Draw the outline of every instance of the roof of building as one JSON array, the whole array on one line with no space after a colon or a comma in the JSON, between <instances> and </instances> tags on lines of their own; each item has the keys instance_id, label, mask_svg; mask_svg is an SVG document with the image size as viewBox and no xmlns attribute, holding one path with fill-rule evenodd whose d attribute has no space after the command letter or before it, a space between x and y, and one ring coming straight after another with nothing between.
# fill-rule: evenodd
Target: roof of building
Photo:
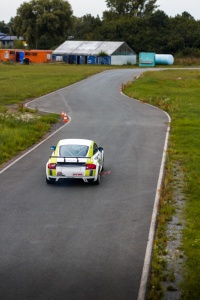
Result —
<instances>
[{"instance_id":1,"label":"roof of building","mask_svg":"<svg viewBox=\"0 0 200 300\"><path fill-rule=\"evenodd\" d=\"M118 42L98 41L65 41L65 42L58 47L58 48L53 51L53 54L69 54L74 55L72 54L79 55L98 55L102 52L104 52L108 55L135 55L135 52L124 42Z\"/></svg>"},{"instance_id":2,"label":"roof of building","mask_svg":"<svg viewBox=\"0 0 200 300\"><path fill-rule=\"evenodd\" d=\"M4 41L8 41L12 40L10 41L19 40L23 40L23 37L19 37L5 34L4 33L0 33L0 40Z\"/></svg>"},{"instance_id":3,"label":"roof of building","mask_svg":"<svg viewBox=\"0 0 200 300\"><path fill-rule=\"evenodd\" d=\"M6 36L7 35L1 32L0 33L0 40Z\"/></svg>"}]
</instances>

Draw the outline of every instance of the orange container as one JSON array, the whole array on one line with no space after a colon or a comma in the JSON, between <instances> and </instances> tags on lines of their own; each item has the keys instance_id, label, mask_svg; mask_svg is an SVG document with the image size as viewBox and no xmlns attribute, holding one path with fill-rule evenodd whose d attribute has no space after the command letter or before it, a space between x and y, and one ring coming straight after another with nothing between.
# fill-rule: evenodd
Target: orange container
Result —
<instances>
[{"instance_id":1,"label":"orange container","mask_svg":"<svg viewBox=\"0 0 200 300\"><path fill-rule=\"evenodd\" d=\"M30 63L47 63L52 61L52 50L38 50L12 49L0 49L0 61L9 61L20 62L20 53L23 53L24 51L24 58L28 59Z\"/></svg>"},{"instance_id":2,"label":"orange container","mask_svg":"<svg viewBox=\"0 0 200 300\"><path fill-rule=\"evenodd\" d=\"M16 54L15 50L11 49L0 49L0 61L16 61L16 56L15 52Z\"/></svg>"},{"instance_id":3,"label":"orange container","mask_svg":"<svg viewBox=\"0 0 200 300\"><path fill-rule=\"evenodd\" d=\"M51 62L52 60L52 50L25 50L25 53L24 58L30 59L28 60L32 63L44 63Z\"/></svg>"}]
</instances>

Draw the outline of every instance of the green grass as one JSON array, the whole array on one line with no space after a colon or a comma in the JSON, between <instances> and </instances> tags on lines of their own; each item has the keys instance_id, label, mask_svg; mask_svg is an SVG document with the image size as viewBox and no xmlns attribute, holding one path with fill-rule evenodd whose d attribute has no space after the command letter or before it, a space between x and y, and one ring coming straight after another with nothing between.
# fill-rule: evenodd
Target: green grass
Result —
<instances>
[{"instance_id":1,"label":"green grass","mask_svg":"<svg viewBox=\"0 0 200 300\"><path fill-rule=\"evenodd\" d=\"M152 261L151 280L150 279L148 298L150 300L163 299L164 293L162 282L165 282L170 276L169 272L166 272L166 267L167 263L165 258L168 252L167 247L168 238L166 234L166 226L167 222L171 221L172 216L175 210L174 204L172 198L173 200L173 177L172 179L173 167L169 155L167 155L167 158L165 172L165 177L163 181L163 185L160 194L160 202L159 213L157 217L157 230L154 242L153 257Z\"/></svg>"},{"instance_id":2,"label":"green grass","mask_svg":"<svg viewBox=\"0 0 200 300\"><path fill-rule=\"evenodd\" d=\"M33 113L33 118L27 121L21 118L22 114L14 113L5 113L0 115L0 165L7 161L20 152L26 149L35 143L43 137L45 133L47 133L50 128L52 124L57 123L59 116L55 114L40 116L37 114Z\"/></svg>"},{"instance_id":3,"label":"green grass","mask_svg":"<svg viewBox=\"0 0 200 300\"><path fill-rule=\"evenodd\" d=\"M173 171L173 166L180 166L180 172L184 174L184 193L186 200L186 204L184 212L185 226L183 233L182 247L187 258L184 275L184 281L182 285L183 293L183 299L200 299L200 291L199 287L200 277L200 97L200 70L166 70L159 72L148 72L143 75L132 84L129 84L124 91L127 95L159 107L169 113L172 119L168 157L166 168L166 177L168 182L164 189L164 193L169 201L165 201L161 209L165 209L165 203L173 202L173 189L175 185L177 177ZM162 270L156 270L161 268L159 261L155 256L160 256L163 252L159 253L158 248L164 248L165 240L163 234L166 228L165 224L167 219L161 210L158 220L158 228L155 242L152 273L151 280L151 287L155 287L154 283L157 282L158 287L157 293L150 291L151 299L162 299L162 294L159 289L159 283ZM169 213L171 208L166 208ZM159 219L163 216L163 220Z\"/></svg>"}]
</instances>

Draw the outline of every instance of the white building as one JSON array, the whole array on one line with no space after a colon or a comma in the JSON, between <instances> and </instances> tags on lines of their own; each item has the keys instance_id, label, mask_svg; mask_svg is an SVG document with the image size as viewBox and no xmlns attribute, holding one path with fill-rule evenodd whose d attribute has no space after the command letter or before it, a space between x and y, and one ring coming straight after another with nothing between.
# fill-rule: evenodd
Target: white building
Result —
<instances>
[{"instance_id":1,"label":"white building","mask_svg":"<svg viewBox=\"0 0 200 300\"><path fill-rule=\"evenodd\" d=\"M124 42L118 42L96 41L66 41L56 49L54 50L52 56L54 61L64 61L68 63L75 64L98 64L119 65L127 65L127 64L131 65L136 64L136 55L134 51Z\"/></svg>"}]
</instances>

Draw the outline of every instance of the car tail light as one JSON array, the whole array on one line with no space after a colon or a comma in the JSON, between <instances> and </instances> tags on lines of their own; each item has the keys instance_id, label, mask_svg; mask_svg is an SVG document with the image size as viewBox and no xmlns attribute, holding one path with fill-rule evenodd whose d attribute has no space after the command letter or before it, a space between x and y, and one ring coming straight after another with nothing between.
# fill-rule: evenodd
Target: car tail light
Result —
<instances>
[{"instance_id":1,"label":"car tail light","mask_svg":"<svg viewBox=\"0 0 200 300\"><path fill-rule=\"evenodd\" d=\"M56 163L49 163L48 165L48 169L56 169Z\"/></svg>"},{"instance_id":2,"label":"car tail light","mask_svg":"<svg viewBox=\"0 0 200 300\"><path fill-rule=\"evenodd\" d=\"M86 170L92 170L96 169L96 165L94 164L86 164Z\"/></svg>"}]
</instances>

